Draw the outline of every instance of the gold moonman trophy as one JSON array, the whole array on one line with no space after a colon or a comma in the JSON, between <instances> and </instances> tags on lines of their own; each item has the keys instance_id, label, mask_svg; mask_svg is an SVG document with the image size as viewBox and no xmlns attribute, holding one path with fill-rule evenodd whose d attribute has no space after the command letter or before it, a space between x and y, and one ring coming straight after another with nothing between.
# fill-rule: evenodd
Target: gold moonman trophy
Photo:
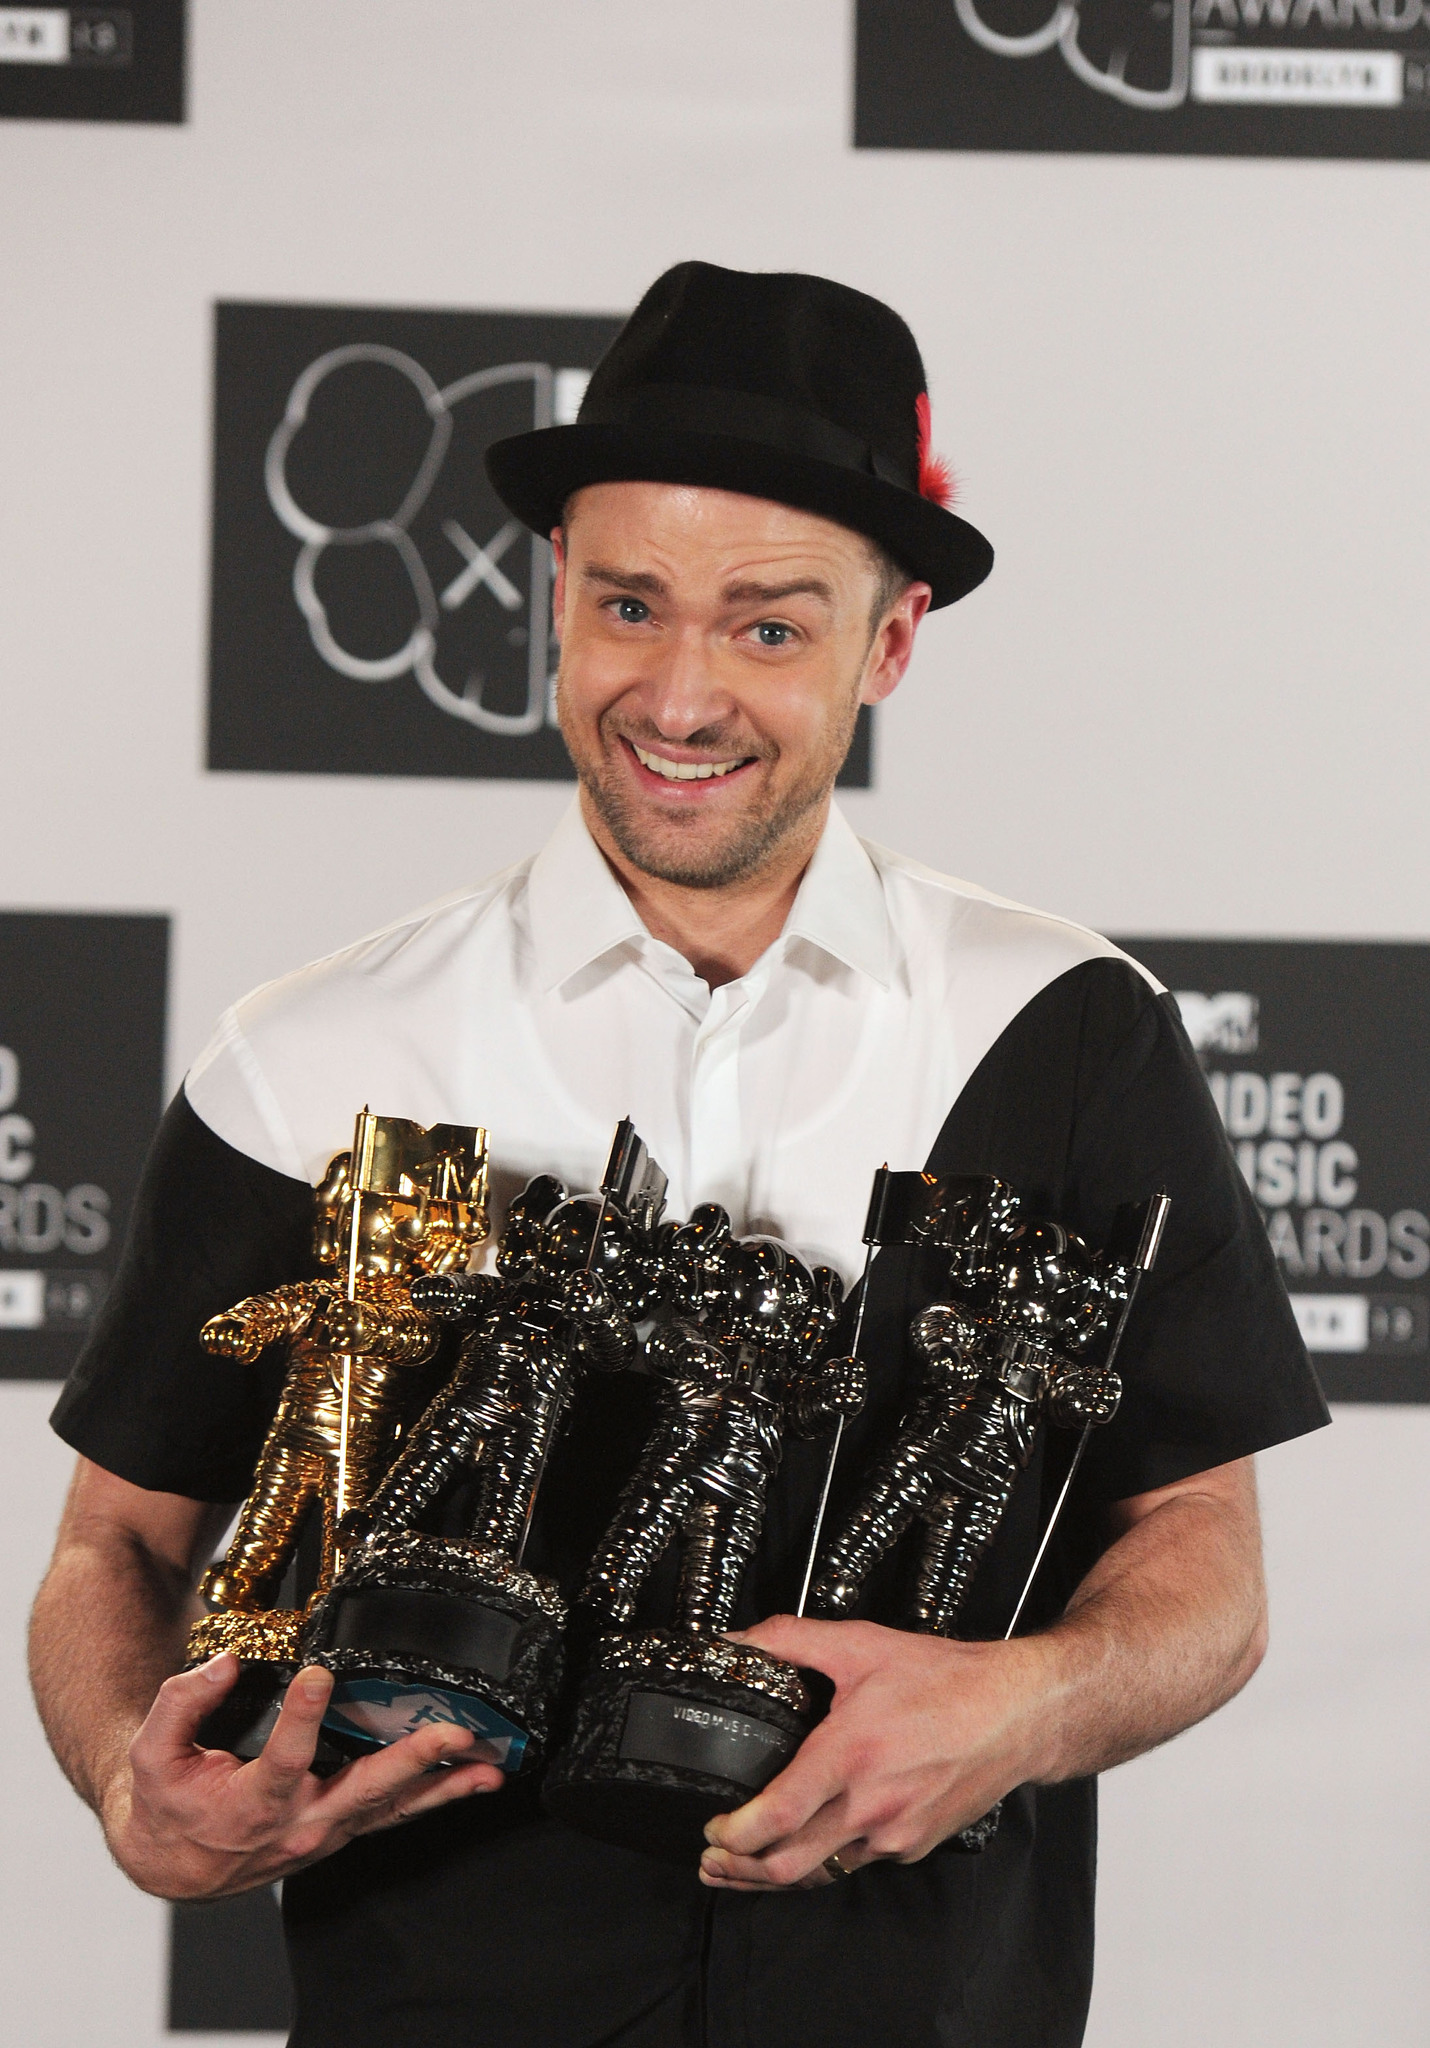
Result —
<instances>
[{"instance_id":1,"label":"gold moonman trophy","mask_svg":"<svg viewBox=\"0 0 1430 2048\"><path fill-rule=\"evenodd\" d=\"M201 1590L214 1608L190 1631L188 1665L231 1650L242 1662L237 1686L200 1732L203 1743L250 1758L262 1748L299 1659L299 1637L307 1609L276 1607L283 1579L310 1511L321 1513L322 1539L316 1601L341 1567L339 1521L364 1502L395 1454L415 1397L431 1390L413 1383L414 1371L434 1359L444 1326L412 1302L411 1283L424 1274L462 1272L487 1231L487 1135L484 1129L372 1115L365 1107L357 1119L351 1152L335 1156L315 1194L315 1253L322 1275L248 1298L205 1324L201 1342L214 1354L251 1364L270 1343L286 1342L290 1357L280 1400L227 1552L206 1574ZM317 1761L333 1767L341 1758L325 1747Z\"/></svg>"}]
</instances>

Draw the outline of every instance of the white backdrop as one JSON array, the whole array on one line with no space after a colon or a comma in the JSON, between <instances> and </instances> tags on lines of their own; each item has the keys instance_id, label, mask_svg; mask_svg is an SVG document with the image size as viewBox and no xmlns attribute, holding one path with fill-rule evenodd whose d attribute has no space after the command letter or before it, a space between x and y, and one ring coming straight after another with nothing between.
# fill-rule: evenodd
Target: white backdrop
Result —
<instances>
[{"instance_id":1,"label":"white backdrop","mask_svg":"<svg viewBox=\"0 0 1430 2048\"><path fill-rule=\"evenodd\" d=\"M218 1010L243 989L531 848L568 798L564 785L208 775L203 768L212 301L223 299L619 312L673 260L821 270L890 299L911 319L929 363L936 433L1000 559L989 586L929 625L907 686L880 719L874 789L845 799L856 828L1001 891L1114 932L1428 937L1424 584L1430 421L1423 388L1427 166L853 152L850 9L842 0L545 0L196 0L190 124L180 130L0 122L0 899L6 907L171 910L177 922L169 1065L175 1084ZM1275 1642L1263 1675L1222 1718L1107 1780L1094 2048L1421 2046L1428 2035L1425 1482L1430 1409L1339 1410L1336 1429L1265 1460ZM29 2047L149 2048L162 2037L164 1911L119 1880L26 1720L18 1631L54 1525L67 1459L43 1428L50 1389L0 1385L5 1681L12 1755L0 1943Z\"/></svg>"}]
</instances>

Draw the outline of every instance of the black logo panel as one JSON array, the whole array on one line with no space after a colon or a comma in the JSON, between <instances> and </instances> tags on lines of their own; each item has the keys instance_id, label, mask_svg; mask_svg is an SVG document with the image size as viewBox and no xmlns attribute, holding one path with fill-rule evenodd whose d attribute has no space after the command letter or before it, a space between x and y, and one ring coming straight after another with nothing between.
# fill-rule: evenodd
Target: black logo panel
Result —
<instances>
[{"instance_id":1,"label":"black logo panel","mask_svg":"<svg viewBox=\"0 0 1430 2048\"><path fill-rule=\"evenodd\" d=\"M1425 0L858 0L855 134L859 147L1394 158L1430 156L1430 4Z\"/></svg>"},{"instance_id":2,"label":"black logo panel","mask_svg":"<svg viewBox=\"0 0 1430 2048\"><path fill-rule=\"evenodd\" d=\"M1430 1009L1430 944L1129 940L1120 941L1174 992L1241 1168L1261 1211L1302 1332L1330 1399L1392 1402L1430 1402L1430 1046L1424 1024Z\"/></svg>"},{"instance_id":3,"label":"black logo panel","mask_svg":"<svg viewBox=\"0 0 1430 2048\"><path fill-rule=\"evenodd\" d=\"M496 438L574 419L592 367L621 323L606 317L224 305L218 308L209 767L249 771L572 779L554 717L550 546L507 514L486 480L482 456ZM863 787L869 780L869 729L865 716L842 780Z\"/></svg>"},{"instance_id":4,"label":"black logo panel","mask_svg":"<svg viewBox=\"0 0 1430 2048\"><path fill-rule=\"evenodd\" d=\"M0 912L0 1378L61 1379L68 1373L103 1299L125 1234L140 1170L161 1109L169 920L163 917Z\"/></svg>"},{"instance_id":5,"label":"black logo panel","mask_svg":"<svg viewBox=\"0 0 1430 2048\"><path fill-rule=\"evenodd\" d=\"M130 5L113 7L0 6L0 118L180 123L184 118L186 14L184 0L132 0Z\"/></svg>"}]
</instances>

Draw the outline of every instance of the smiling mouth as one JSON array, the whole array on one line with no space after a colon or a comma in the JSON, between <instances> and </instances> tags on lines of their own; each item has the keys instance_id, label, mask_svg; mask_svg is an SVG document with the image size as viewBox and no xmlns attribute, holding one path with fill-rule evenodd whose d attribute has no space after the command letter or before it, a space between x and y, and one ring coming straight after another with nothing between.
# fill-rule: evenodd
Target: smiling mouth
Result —
<instances>
[{"instance_id":1,"label":"smiling mouth","mask_svg":"<svg viewBox=\"0 0 1430 2048\"><path fill-rule=\"evenodd\" d=\"M676 761L657 753L650 752L627 740L631 750L642 767L668 781L677 782L703 781L722 778L748 765L754 757L737 757L722 761Z\"/></svg>"}]
</instances>

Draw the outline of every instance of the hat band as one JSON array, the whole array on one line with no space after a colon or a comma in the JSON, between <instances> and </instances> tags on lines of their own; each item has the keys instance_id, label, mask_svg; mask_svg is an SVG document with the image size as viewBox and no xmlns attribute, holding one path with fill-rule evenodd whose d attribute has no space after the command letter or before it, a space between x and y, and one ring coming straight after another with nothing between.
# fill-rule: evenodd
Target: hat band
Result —
<instances>
[{"instance_id":1,"label":"hat band","mask_svg":"<svg viewBox=\"0 0 1430 2048\"><path fill-rule=\"evenodd\" d=\"M900 467L857 436L821 416L762 395L714 387L658 384L648 385L592 403L589 393L578 415L578 424L675 431L736 438L873 476L907 491L912 486Z\"/></svg>"}]
</instances>

